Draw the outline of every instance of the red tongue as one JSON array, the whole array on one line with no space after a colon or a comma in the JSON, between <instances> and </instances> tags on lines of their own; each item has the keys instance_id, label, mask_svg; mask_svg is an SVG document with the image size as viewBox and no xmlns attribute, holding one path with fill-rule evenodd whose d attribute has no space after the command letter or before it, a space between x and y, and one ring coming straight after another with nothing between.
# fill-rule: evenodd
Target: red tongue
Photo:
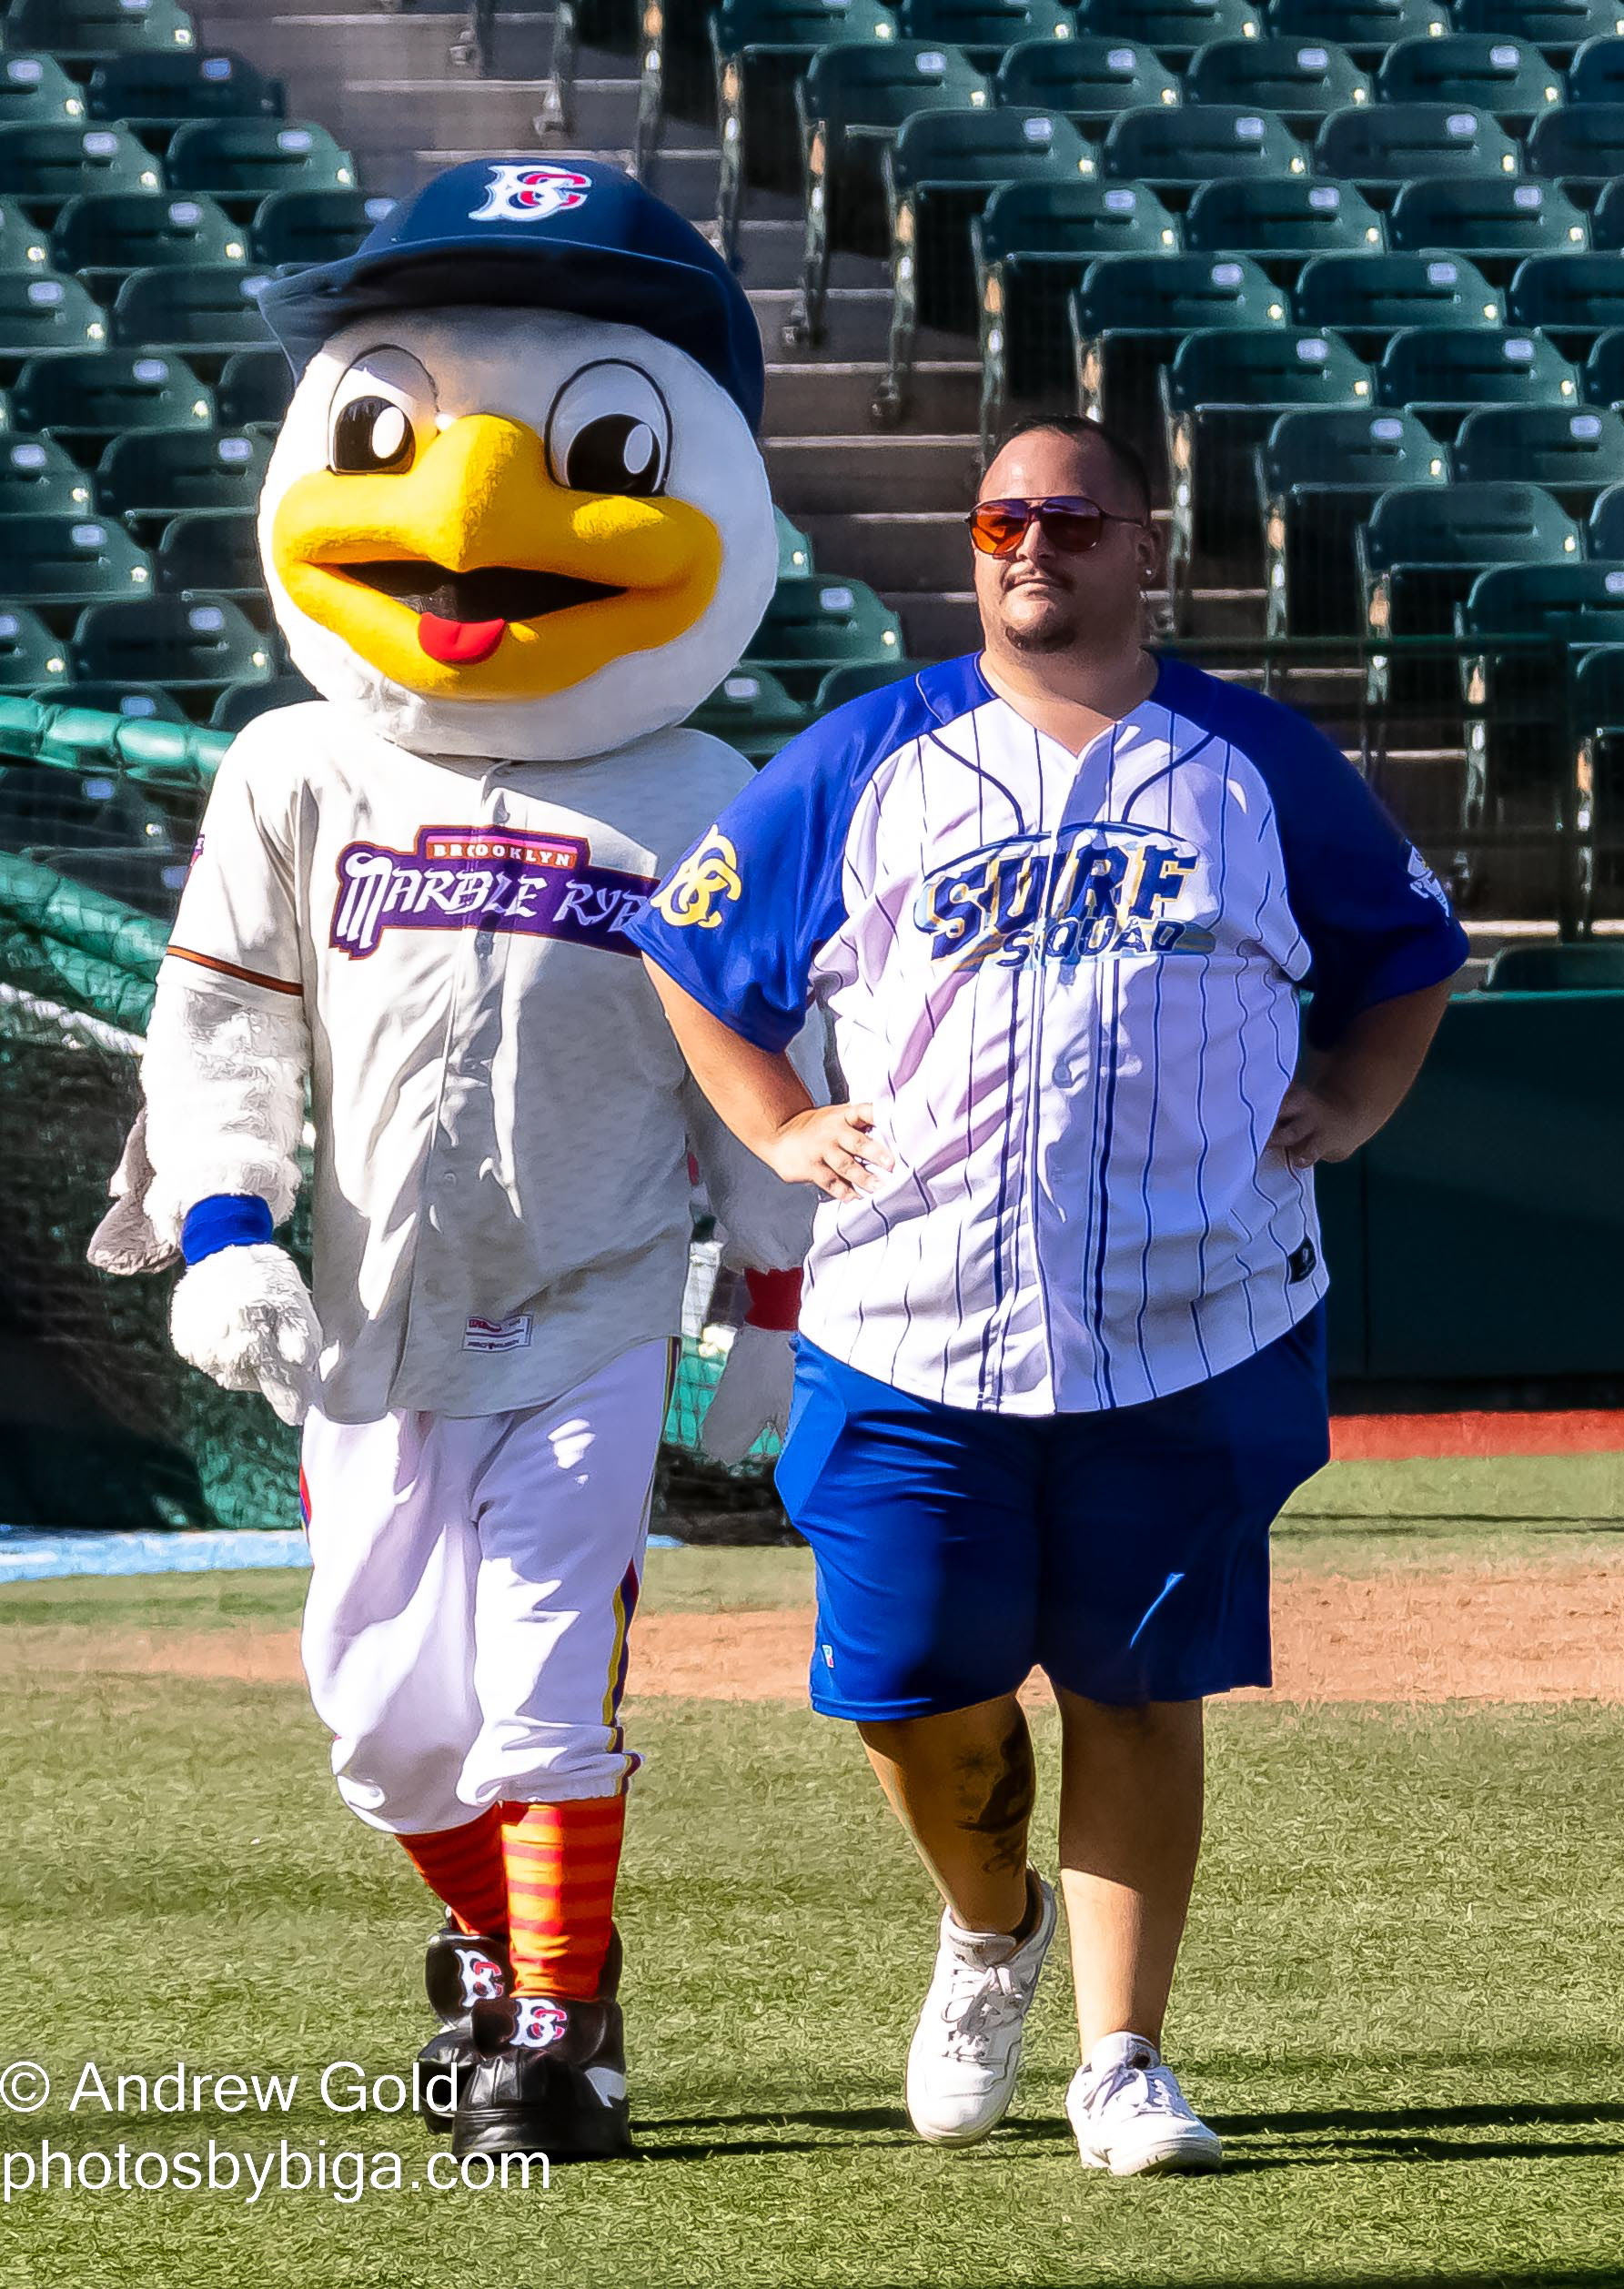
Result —
<instances>
[{"instance_id":1,"label":"red tongue","mask_svg":"<svg viewBox=\"0 0 1624 2289\"><path fill-rule=\"evenodd\" d=\"M502 619L477 621L454 620L424 612L419 618L419 644L428 656L442 664L475 664L490 657L499 645L508 623Z\"/></svg>"}]
</instances>

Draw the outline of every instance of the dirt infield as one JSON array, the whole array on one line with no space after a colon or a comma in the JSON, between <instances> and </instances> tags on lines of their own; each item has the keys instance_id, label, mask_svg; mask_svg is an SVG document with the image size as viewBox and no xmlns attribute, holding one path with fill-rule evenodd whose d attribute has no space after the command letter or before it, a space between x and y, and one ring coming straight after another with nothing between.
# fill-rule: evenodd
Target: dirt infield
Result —
<instances>
[{"instance_id":1,"label":"dirt infield","mask_svg":"<svg viewBox=\"0 0 1624 2289\"><path fill-rule=\"evenodd\" d=\"M1274 1600L1276 1697L1304 1700L1422 1703L1454 1699L1533 1702L1624 1699L1624 1568L1529 1566L1378 1573L1364 1578L1309 1573L1277 1580ZM790 1610L644 1613L634 1632L630 1696L735 1701L802 1700L812 1634L810 1611ZM301 1679L296 1634L288 1629L94 1629L51 1625L0 1632L0 1673L76 1677L132 1673L281 1685Z\"/></svg>"}]
</instances>

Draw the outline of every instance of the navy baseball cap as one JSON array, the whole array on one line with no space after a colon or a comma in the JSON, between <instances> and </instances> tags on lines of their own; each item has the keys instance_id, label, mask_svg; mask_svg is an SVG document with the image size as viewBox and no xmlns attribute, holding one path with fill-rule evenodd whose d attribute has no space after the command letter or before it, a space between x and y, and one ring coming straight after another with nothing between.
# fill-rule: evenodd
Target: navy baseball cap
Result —
<instances>
[{"instance_id":1,"label":"navy baseball cap","mask_svg":"<svg viewBox=\"0 0 1624 2289\"><path fill-rule=\"evenodd\" d=\"M746 295L728 267L693 226L619 168L593 160L516 157L471 160L448 168L391 209L352 257L272 281L259 295L259 307L298 376L329 337L348 321L373 312L482 304L549 309L640 327L691 356L730 394L755 431L762 415L765 375L759 330Z\"/></svg>"}]
</instances>

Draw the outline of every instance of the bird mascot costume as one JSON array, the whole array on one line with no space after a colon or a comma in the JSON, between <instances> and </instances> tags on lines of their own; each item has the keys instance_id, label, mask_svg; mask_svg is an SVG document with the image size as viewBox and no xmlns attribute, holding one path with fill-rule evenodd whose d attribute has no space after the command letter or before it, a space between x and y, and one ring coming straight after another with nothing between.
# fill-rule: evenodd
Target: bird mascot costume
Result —
<instances>
[{"instance_id":1,"label":"bird mascot costume","mask_svg":"<svg viewBox=\"0 0 1624 2289\"><path fill-rule=\"evenodd\" d=\"M229 1388L257 1388L303 1431L301 1484L313 1567L301 1649L345 1803L400 1844L449 1914L429 1951L428 1983L443 2028L425 2050L424 2113L459 2151L586 2159L629 2150L614 1892L631 1771L619 1711L688 1259L691 1151L756 1303L717 1396L738 1452L785 1407L792 1285L812 1206L735 1144L691 1084L626 929L662 875L750 776L733 751L681 724L746 647L776 579L775 522L755 434L764 382L758 331L738 282L691 226L612 166L507 159L455 165L394 209L350 259L275 281L262 306L298 378L262 499L261 543L269 591L292 658L323 699L262 715L237 739L220 768L162 973L145 1062L146 1170L123 1172L128 1218L185 1256L171 1317L177 1349ZM314 1123L312 1294L275 1235L294 1205L308 1094ZM700 883L683 893L698 927L708 911Z\"/></svg>"}]
</instances>

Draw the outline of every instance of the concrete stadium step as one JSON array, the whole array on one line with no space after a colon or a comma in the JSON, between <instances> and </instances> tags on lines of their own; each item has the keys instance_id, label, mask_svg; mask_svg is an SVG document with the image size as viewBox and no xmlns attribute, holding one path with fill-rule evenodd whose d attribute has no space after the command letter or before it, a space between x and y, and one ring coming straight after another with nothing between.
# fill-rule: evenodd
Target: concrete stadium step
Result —
<instances>
[{"instance_id":1,"label":"concrete stadium step","mask_svg":"<svg viewBox=\"0 0 1624 2289\"><path fill-rule=\"evenodd\" d=\"M973 499L979 462L976 439L966 435L925 436L872 432L860 436L769 437L763 448L776 498L794 520L820 513L963 511ZM861 570L830 563L822 569Z\"/></svg>"},{"instance_id":2,"label":"concrete stadium step","mask_svg":"<svg viewBox=\"0 0 1624 2289\"><path fill-rule=\"evenodd\" d=\"M969 573L970 544L961 509L913 513L903 511L811 514L803 521L817 567L857 577L887 594L936 594L963 588Z\"/></svg>"},{"instance_id":3,"label":"concrete stadium step","mask_svg":"<svg viewBox=\"0 0 1624 2289\"><path fill-rule=\"evenodd\" d=\"M800 287L802 273L806 228L797 203L785 201L787 211L782 218L753 214L745 219L740 234L740 276L749 293ZM884 289L889 302L889 273L885 264L874 257L840 252L833 256L829 277L832 288L859 287Z\"/></svg>"},{"instance_id":4,"label":"concrete stadium step","mask_svg":"<svg viewBox=\"0 0 1624 2289\"><path fill-rule=\"evenodd\" d=\"M820 359L780 363L769 338L766 434L785 436L859 433L873 427L871 409L885 368L878 365ZM938 435L968 429L976 420L981 380L979 365L930 362L915 367L903 432L921 430Z\"/></svg>"},{"instance_id":5,"label":"concrete stadium step","mask_svg":"<svg viewBox=\"0 0 1624 2289\"><path fill-rule=\"evenodd\" d=\"M263 0L210 0L197 14L205 45L229 48L287 81L291 99L296 87L311 90L315 99L305 106L320 117L340 83L348 79L390 75L426 78L451 73L450 48L467 16L466 8L442 13L386 14L378 10L298 8L288 5L267 9ZM493 61L497 71L508 77L544 79L551 67L553 20L550 13L498 15ZM635 80L633 59L583 49L579 66L583 75Z\"/></svg>"}]
</instances>

